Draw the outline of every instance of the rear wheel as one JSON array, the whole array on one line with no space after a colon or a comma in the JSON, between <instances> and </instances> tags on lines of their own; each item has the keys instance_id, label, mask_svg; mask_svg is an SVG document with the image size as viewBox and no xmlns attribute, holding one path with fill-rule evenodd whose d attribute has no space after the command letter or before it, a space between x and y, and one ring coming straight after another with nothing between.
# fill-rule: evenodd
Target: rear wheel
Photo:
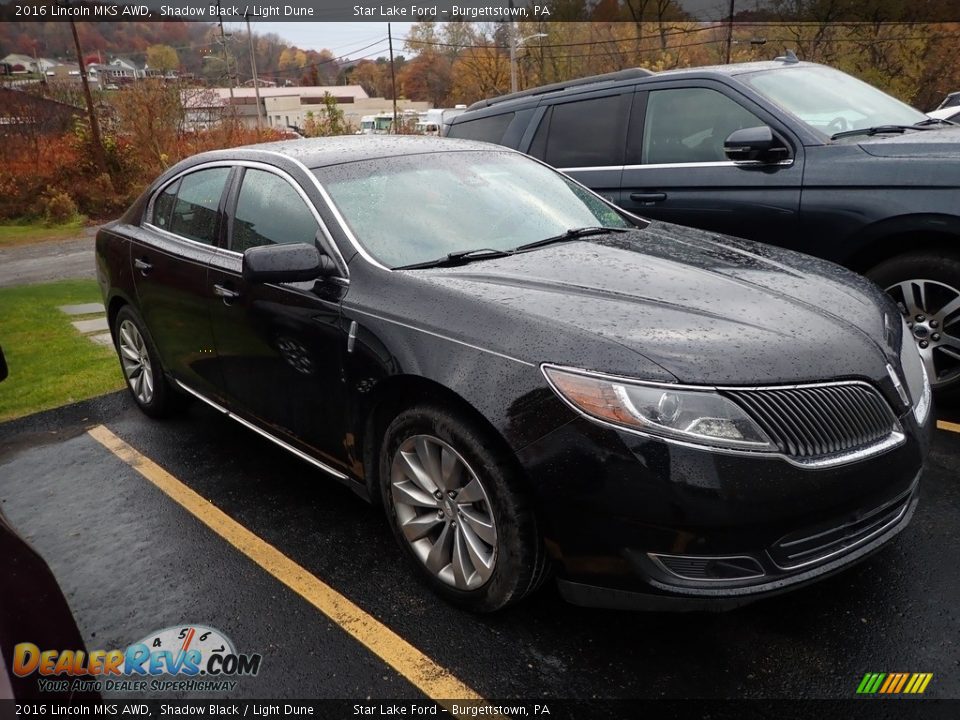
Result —
<instances>
[{"instance_id":1,"label":"rear wheel","mask_svg":"<svg viewBox=\"0 0 960 720\"><path fill-rule=\"evenodd\" d=\"M509 459L490 449L493 445L484 432L445 409L434 407L419 407L401 413L388 427L383 441L380 464L381 495L396 538L418 571L436 592L452 602L482 612L489 612L518 601L541 584L545 571L545 559L533 512L519 486L517 475Z\"/></svg>"},{"instance_id":2,"label":"rear wheel","mask_svg":"<svg viewBox=\"0 0 960 720\"><path fill-rule=\"evenodd\" d=\"M182 407L184 403L184 397L171 387L165 375L155 347L138 314L129 306L124 306L117 314L114 323L114 339L122 370L132 397L143 412L149 416L158 418L167 416Z\"/></svg>"}]
</instances>

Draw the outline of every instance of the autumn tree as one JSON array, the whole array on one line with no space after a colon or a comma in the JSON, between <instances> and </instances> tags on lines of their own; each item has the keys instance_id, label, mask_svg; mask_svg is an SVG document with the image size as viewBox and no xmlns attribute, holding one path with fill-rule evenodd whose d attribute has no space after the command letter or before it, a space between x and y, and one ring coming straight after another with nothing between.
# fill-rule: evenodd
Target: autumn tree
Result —
<instances>
[{"instance_id":1,"label":"autumn tree","mask_svg":"<svg viewBox=\"0 0 960 720\"><path fill-rule=\"evenodd\" d=\"M173 71L178 69L180 65L179 58L175 49L167 45L157 44L150 46L147 50L146 57L147 65L150 69L165 72Z\"/></svg>"},{"instance_id":2,"label":"autumn tree","mask_svg":"<svg viewBox=\"0 0 960 720\"><path fill-rule=\"evenodd\" d=\"M406 64L398 81L404 96L412 100L421 101L426 100L438 107L445 105L453 86L452 65L447 56L433 51L424 51Z\"/></svg>"},{"instance_id":3,"label":"autumn tree","mask_svg":"<svg viewBox=\"0 0 960 720\"><path fill-rule=\"evenodd\" d=\"M337 105L336 99L329 93L324 93L323 106L319 112L315 113L311 111L307 113L303 128L303 134L308 137L315 137L347 134L350 131L343 112Z\"/></svg>"}]
</instances>

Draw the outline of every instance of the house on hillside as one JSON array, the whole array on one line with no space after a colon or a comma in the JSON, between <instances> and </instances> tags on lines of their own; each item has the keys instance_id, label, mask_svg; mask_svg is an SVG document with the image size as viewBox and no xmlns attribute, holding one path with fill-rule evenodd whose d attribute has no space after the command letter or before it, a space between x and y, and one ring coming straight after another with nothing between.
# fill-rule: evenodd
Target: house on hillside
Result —
<instances>
[{"instance_id":1,"label":"house on hillside","mask_svg":"<svg viewBox=\"0 0 960 720\"><path fill-rule=\"evenodd\" d=\"M40 73L45 73L58 64L56 61L46 58L35 58L23 54L11 53L0 60L0 65L9 65L13 74Z\"/></svg>"},{"instance_id":2,"label":"house on hillside","mask_svg":"<svg viewBox=\"0 0 960 720\"><path fill-rule=\"evenodd\" d=\"M133 62L124 58L118 57L101 66L104 82L117 85L129 83L146 77L146 73L144 69Z\"/></svg>"}]
</instances>

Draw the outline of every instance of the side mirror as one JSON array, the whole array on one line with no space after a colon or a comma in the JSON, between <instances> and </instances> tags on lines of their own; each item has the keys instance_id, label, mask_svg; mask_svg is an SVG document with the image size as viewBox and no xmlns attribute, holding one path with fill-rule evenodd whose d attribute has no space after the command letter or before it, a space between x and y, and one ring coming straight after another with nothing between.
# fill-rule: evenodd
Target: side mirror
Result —
<instances>
[{"instance_id":1,"label":"side mirror","mask_svg":"<svg viewBox=\"0 0 960 720\"><path fill-rule=\"evenodd\" d=\"M788 159L789 151L778 138L774 136L772 129L767 125L755 127L739 129L730 134L724 142L724 152L728 159L737 162L745 161L755 163L773 163Z\"/></svg>"},{"instance_id":2,"label":"side mirror","mask_svg":"<svg viewBox=\"0 0 960 720\"><path fill-rule=\"evenodd\" d=\"M0 381L4 380L8 375L8 370L4 355L1 347L0 350Z\"/></svg>"},{"instance_id":3,"label":"side mirror","mask_svg":"<svg viewBox=\"0 0 960 720\"><path fill-rule=\"evenodd\" d=\"M242 268L242 277L249 282L272 283L279 283L308 281L337 274L337 268L333 260L318 250L315 246L304 243L259 246L248 249L243 253Z\"/></svg>"}]
</instances>

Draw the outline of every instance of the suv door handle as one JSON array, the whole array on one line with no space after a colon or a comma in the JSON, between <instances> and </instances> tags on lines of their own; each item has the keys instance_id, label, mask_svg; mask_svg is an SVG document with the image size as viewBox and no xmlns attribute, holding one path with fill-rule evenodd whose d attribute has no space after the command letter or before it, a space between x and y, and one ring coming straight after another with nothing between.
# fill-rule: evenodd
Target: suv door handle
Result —
<instances>
[{"instance_id":1,"label":"suv door handle","mask_svg":"<svg viewBox=\"0 0 960 720\"><path fill-rule=\"evenodd\" d=\"M667 194L663 192L635 192L630 194L630 199L634 201L648 203L661 202L667 199Z\"/></svg>"},{"instance_id":2,"label":"suv door handle","mask_svg":"<svg viewBox=\"0 0 960 720\"><path fill-rule=\"evenodd\" d=\"M134 261L134 265L135 269L139 270L142 276L147 276L152 268L154 266L145 259L137 258Z\"/></svg>"},{"instance_id":3,"label":"suv door handle","mask_svg":"<svg viewBox=\"0 0 960 720\"><path fill-rule=\"evenodd\" d=\"M213 294L224 299L224 304L229 305L234 300L240 297L240 293L236 291L219 284L213 285Z\"/></svg>"}]
</instances>

